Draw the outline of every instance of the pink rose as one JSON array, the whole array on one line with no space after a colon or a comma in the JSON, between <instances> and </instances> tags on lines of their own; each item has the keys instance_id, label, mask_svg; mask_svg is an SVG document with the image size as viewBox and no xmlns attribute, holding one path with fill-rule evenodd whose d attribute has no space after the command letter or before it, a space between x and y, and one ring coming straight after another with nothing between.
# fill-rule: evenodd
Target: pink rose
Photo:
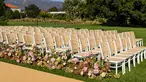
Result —
<instances>
[{"instance_id":1,"label":"pink rose","mask_svg":"<svg viewBox=\"0 0 146 82\"><path fill-rule=\"evenodd\" d=\"M99 70L98 69L94 69L93 72L94 74L98 74L99 72Z\"/></svg>"},{"instance_id":2,"label":"pink rose","mask_svg":"<svg viewBox=\"0 0 146 82\"><path fill-rule=\"evenodd\" d=\"M89 67L83 67L82 71L83 69L83 72L87 72L88 68Z\"/></svg>"},{"instance_id":3,"label":"pink rose","mask_svg":"<svg viewBox=\"0 0 146 82\"><path fill-rule=\"evenodd\" d=\"M34 57L33 52L28 52L28 55L32 57Z\"/></svg>"},{"instance_id":4,"label":"pink rose","mask_svg":"<svg viewBox=\"0 0 146 82\"><path fill-rule=\"evenodd\" d=\"M83 63L84 66L88 64L88 62L86 61L84 62Z\"/></svg>"},{"instance_id":5,"label":"pink rose","mask_svg":"<svg viewBox=\"0 0 146 82\"><path fill-rule=\"evenodd\" d=\"M50 67L53 69L55 69L55 66Z\"/></svg>"},{"instance_id":6,"label":"pink rose","mask_svg":"<svg viewBox=\"0 0 146 82\"><path fill-rule=\"evenodd\" d=\"M17 59L16 62L19 63L20 61L21 60Z\"/></svg>"},{"instance_id":7,"label":"pink rose","mask_svg":"<svg viewBox=\"0 0 146 82\"><path fill-rule=\"evenodd\" d=\"M75 63L79 62L79 59L78 58L74 58L73 60Z\"/></svg>"},{"instance_id":8,"label":"pink rose","mask_svg":"<svg viewBox=\"0 0 146 82\"><path fill-rule=\"evenodd\" d=\"M44 58L47 59L48 59L49 56L47 55L46 54Z\"/></svg>"},{"instance_id":9,"label":"pink rose","mask_svg":"<svg viewBox=\"0 0 146 82\"><path fill-rule=\"evenodd\" d=\"M96 62L94 65L94 69L98 69L98 64Z\"/></svg>"},{"instance_id":10,"label":"pink rose","mask_svg":"<svg viewBox=\"0 0 146 82\"><path fill-rule=\"evenodd\" d=\"M8 51L10 51L9 47L6 51L10 52Z\"/></svg>"}]
</instances>

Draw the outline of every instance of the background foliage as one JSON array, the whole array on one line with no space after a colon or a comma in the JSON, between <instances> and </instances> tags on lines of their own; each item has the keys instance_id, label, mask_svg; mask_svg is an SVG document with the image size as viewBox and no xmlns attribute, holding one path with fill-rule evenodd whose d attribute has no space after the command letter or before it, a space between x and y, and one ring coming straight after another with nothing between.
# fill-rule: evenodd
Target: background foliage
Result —
<instances>
[{"instance_id":1,"label":"background foliage","mask_svg":"<svg viewBox=\"0 0 146 82\"><path fill-rule=\"evenodd\" d=\"M144 0L65 0L64 3L64 8L67 13L68 17L75 18L87 19L94 20L100 17L100 18L104 18L108 19L107 23L112 24L123 25L144 26L146 25L146 1Z\"/></svg>"}]
</instances>

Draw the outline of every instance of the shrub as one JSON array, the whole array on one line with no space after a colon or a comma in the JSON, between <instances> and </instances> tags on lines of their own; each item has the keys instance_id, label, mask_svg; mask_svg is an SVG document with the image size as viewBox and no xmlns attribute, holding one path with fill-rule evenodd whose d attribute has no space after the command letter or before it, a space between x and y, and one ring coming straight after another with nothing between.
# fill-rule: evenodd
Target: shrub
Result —
<instances>
[{"instance_id":1,"label":"shrub","mask_svg":"<svg viewBox=\"0 0 146 82\"><path fill-rule=\"evenodd\" d=\"M1 26L6 25L7 25L7 21L5 17L3 16L1 17L0 18L0 25L3 25Z\"/></svg>"}]
</instances>

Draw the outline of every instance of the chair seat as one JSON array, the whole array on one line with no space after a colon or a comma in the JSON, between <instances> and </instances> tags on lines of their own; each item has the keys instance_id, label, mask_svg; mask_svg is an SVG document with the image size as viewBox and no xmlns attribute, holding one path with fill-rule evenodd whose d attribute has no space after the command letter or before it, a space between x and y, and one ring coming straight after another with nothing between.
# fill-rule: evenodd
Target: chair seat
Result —
<instances>
[{"instance_id":1,"label":"chair seat","mask_svg":"<svg viewBox=\"0 0 146 82\"><path fill-rule=\"evenodd\" d=\"M100 49L95 49L90 51L92 52L90 53L95 54L99 54L100 53Z\"/></svg>"},{"instance_id":2,"label":"chair seat","mask_svg":"<svg viewBox=\"0 0 146 82\"><path fill-rule=\"evenodd\" d=\"M116 55L117 56L132 56L136 54L132 52L130 52L124 51L126 52L122 52Z\"/></svg>"},{"instance_id":3,"label":"chair seat","mask_svg":"<svg viewBox=\"0 0 146 82\"><path fill-rule=\"evenodd\" d=\"M144 47L135 47L137 48L133 48L125 52L137 53L138 53L144 50L146 48Z\"/></svg>"},{"instance_id":4,"label":"chair seat","mask_svg":"<svg viewBox=\"0 0 146 82\"><path fill-rule=\"evenodd\" d=\"M142 38L138 38L137 37L136 42L141 41L144 39Z\"/></svg>"},{"instance_id":5,"label":"chair seat","mask_svg":"<svg viewBox=\"0 0 146 82\"><path fill-rule=\"evenodd\" d=\"M117 62L115 63L123 62L125 60L123 59L111 57L109 58L107 58L106 61L108 61L112 63Z\"/></svg>"},{"instance_id":6,"label":"chair seat","mask_svg":"<svg viewBox=\"0 0 146 82\"><path fill-rule=\"evenodd\" d=\"M75 57L82 58L87 57L92 55L91 51L86 51L88 52L83 52L72 55Z\"/></svg>"},{"instance_id":7,"label":"chair seat","mask_svg":"<svg viewBox=\"0 0 146 82\"><path fill-rule=\"evenodd\" d=\"M68 48L66 47L64 48L57 48L55 49L57 53L58 52L66 52L71 49Z\"/></svg>"}]
</instances>

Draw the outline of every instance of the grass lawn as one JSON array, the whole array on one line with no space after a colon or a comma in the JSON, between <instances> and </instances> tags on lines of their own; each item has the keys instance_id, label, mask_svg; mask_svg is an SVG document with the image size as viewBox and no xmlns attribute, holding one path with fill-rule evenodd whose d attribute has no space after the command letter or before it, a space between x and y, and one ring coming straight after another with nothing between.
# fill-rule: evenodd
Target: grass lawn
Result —
<instances>
[{"instance_id":1,"label":"grass lawn","mask_svg":"<svg viewBox=\"0 0 146 82\"><path fill-rule=\"evenodd\" d=\"M39 26L50 27L50 26L55 27L59 27L74 28L80 28L85 29L83 28L93 29L97 29L101 28L107 30L118 30L118 32L129 31L134 31L136 35L137 38L143 38L144 40L144 45L146 45L146 28L134 28L126 27L128 28L122 27L116 27L102 26L96 25L80 24L63 24L47 23L39 23ZM100 79L99 82L103 81L101 82L146 82L146 77L145 79L146 73L146 60L144 60L144 61L139 64L139 66L137 63L135 69L131 64L132 69L131 67L131 72L126 71L126 74L121 76L121 78L117 79L112 78L108 78L101 80ZM10 22L7 24L12 25L26 25L35 26L37 25L36 22ZM90 82L92 81L93 82L95 81L98 82L98 81L99 80L92 80L85 77L79 77L75 75L76 76L73 76L73 78ZM67 75L63 75L63 76L67 76L72 77L72 76ZM58 74L60 75L61 75L63 74ZM59 73L55 73L57 74Z\"/></svg>"}]
</instances>

